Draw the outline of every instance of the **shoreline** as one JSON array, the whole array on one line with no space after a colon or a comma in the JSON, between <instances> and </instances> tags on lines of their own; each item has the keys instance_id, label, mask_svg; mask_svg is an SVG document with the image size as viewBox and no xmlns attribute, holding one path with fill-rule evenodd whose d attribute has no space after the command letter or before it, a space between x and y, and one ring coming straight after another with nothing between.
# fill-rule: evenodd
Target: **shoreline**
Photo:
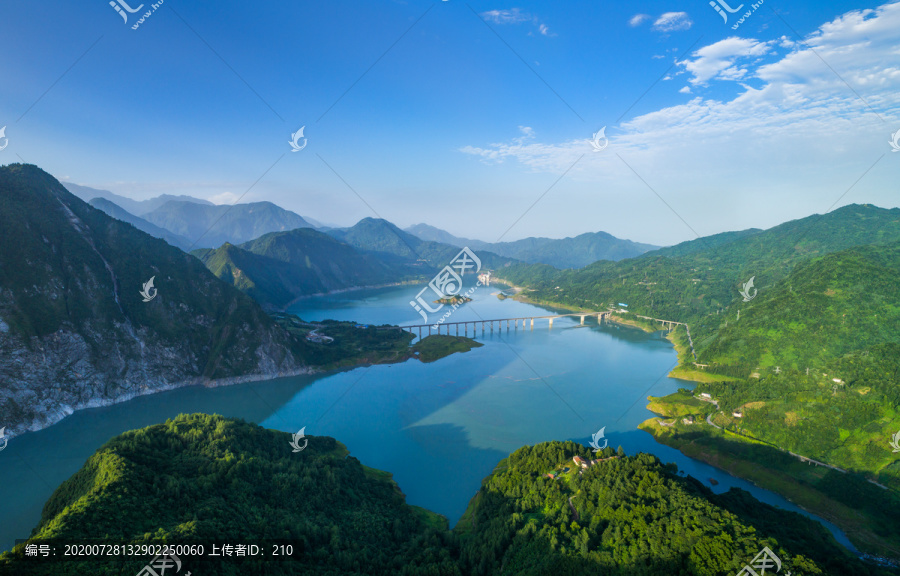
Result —
<instances>
[{"instance_id":1,"label":"shoreline","mask_svg":"<svg viewBox=\"0 0 900 576\"><path fill-rule=\"evenodd\" d=\"M297 369L272 373L259 373L215 379L210 379L201 377L164 385L156 388L149 388L136 392L129 392L113 398L99 399L94 399L74 405L64 404L41 420L35 421L22 432L15 433L8 431L4 437L8 440L32 432L38 432L53 426L76 412L89 409L111 406L127 402L136 398L193 386L208 388L215 388L254 382L265 382L283 378L329 372L306 366Z\"/></svg>"}]
</instances>

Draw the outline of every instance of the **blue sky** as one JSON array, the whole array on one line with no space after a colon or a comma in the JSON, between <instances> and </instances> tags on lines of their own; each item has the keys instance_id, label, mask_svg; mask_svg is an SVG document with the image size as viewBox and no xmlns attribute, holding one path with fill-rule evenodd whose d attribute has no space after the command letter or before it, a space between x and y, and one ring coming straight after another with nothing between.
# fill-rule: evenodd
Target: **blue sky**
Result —
<instances>
[{"instance_id":1,"label":"blue sky","mask_svg":"<svg viewBox=\"0 0 900 576\"><path fill-rule=\"evenodd\" d=\"M135 30L131 28L151 3L124 22L106 0L72 3L50 0L40 3L5 3L0 7L1 77L0 121L10 141L0 161L34 163L61 179L141 199L164 193L184 193L221 202L268 200L306 216L343 226L376 214L404 227L422 221L461 235L491 241L536 236L562 237L600 230L642 242L669 244L720 231L769 226L852 202L897 207L900 158L887 143L900 128L900 3L766 1L735 30L730 27L752 6L748 1L726 24L706 0L617 4L577 1L568 3L420 1L338 2L191 2L167 0ZM303 125L308 147L293 154L287 141ZM605 125L608 147L595 153L589 139Z\"/></svg>"}]
</instances>

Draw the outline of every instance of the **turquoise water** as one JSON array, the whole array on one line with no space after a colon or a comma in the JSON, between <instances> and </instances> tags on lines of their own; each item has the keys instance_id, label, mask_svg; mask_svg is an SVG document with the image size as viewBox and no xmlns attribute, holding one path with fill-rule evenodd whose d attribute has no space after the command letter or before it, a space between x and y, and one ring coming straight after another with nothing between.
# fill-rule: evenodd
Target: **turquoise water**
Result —
<instances>
[{"instance_id":1,"label":"turquoise water","mask_svg":"<svg viewBox=\"0 0 900 576\"><path fill-rule=\"evenodd\" d=\"M716 493L738 485L762 501L800 512L786 500L656 443L650 435L635 428L652 414L645 409L647 395L661 396L692 384L665 376L676 363L676 353L660 333L652 334L587 319L583 327L577 319L556 319L551 330L546 320L536 320L534 329L496 329L477 337L485 346L426 365L414 359L401 364L366 367L343 372L210 389L193 387L142 397L119 405L82 411L47 429L15 438L0 456L0 482L7 497L0 500L0 549L7 549L15 539L28 537L49 494L109 438L126 430L154 424L184 412L207 412L240 417L272 429L336 437L365 465L392 472L408 502L446 515L453 526L496 463L520 446L551 440L572 440L587 444L591 435L603 426L610 446L623 446L627 453L650 452L701 480L717 479ZM369 324L420 324L422 320L409 304L422 287L406 286L344 293L300 300L291 311L308 320L350 319ZM472 302L457 309L448 322L548 314L545 309L493 296L499 287L479 287ZM824 522L845 546L850 543L835 527ZM438 319L447 308L428 320Z\"/></svg>"}]
</instances>

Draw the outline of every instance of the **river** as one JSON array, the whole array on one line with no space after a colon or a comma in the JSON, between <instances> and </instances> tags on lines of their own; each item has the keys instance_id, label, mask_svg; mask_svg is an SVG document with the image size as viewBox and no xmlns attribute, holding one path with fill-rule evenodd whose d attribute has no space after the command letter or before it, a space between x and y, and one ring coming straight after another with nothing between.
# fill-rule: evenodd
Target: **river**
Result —
<instances>
[{"instance_id":1,"label":"river","mask_svg":"<svg viewBox=\"0 0 900 576\"><path fill-rule=\"evenodd\" d=\"M242 418L271 429L337 437L365 465L391 472L410 503L444 514L453 526L496 463L520 446L552 440L573 440L587 445L592 434L605 427L605 438L614 449L621 445L627 453L650 452L709 485L709 478L717 480L716 493L737 486L752 493L759 500L818 519L844 545L855 551L846 536L833 525L804 512L779 496L692 459L659 443L636 426L653 415L645 408L647 395L661 396L694 384L666 377L676 363L676 352L663 335L599 322L591 316L581 325L577 317L555 320L551 329L546 320L536 320L534 329L495 328L477 336L484 346L428 364L416 361L216 388L190 387L137 398L121 404L81 411L44 430L16 437L0 455L0 482L5 496L0 501L0 551L10 548L16 539L26 538L39 519L42 506L59 484L79 469L90 455L112 437L127 430L162 422L181 413L204 412ZM300 300L289 310L307 320L353 320L367 324L420 324L423 320L408 303L422 287L405 286L347 292ZM447 322L546 315L549 310L494 295L501 287L479 287L472 295L473 301L455 310ZM449 307L428 319L435 322Z\"/></svg>"}]
</instances>

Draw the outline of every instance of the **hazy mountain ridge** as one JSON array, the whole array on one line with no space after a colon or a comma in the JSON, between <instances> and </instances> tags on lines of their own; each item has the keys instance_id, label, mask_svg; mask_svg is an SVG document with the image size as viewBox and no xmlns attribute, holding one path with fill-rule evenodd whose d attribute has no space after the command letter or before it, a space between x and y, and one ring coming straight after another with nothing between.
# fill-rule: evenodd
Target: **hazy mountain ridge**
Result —
<instances>
[{"instance_id":1,"label":"hazy mountain ridge","mask_svg":"<svg viewBox=\"0 0 900 576\"><path fill-rule=\"evenodd\" d=\"M215 278L196 258L109 216L74 197L51 176L34 166L15 164L0 168L0 221L6 245L0 251L0 418L11 436L55 422L74 409L119 401L144 393L207 380L254 379L309 370L294 356L295 341L257 306L253 300ZM147 303L139 292L149 279L155 276L155 297Z\"/></svg>"},{"instance_id":2,"label":"hazy mountain ridge","mask_svg":"<svg viewBox=\"0 0 900 576\"><path fill-rule=\"evenodd\" d=\"M436 269L440 269L449 264L460 251L460 247L438 242L422 240L414 235L402 230L387 220L369 217L362 219L354 227L328 230L326 233L361 250L396 256L408 260L425 262ZM516 260L500 256L492 252L478 249L476 253L485 269L498 269L508 266Z\"/></svg>"},{"instance_id":3,"label":"hazy mountain ridge","mask_svg":"<svg viewBox=\"0 0 900 576\"><path fill-rule=\"evenodd\" d=\"M573 237L558 239L531 237L515 241L493 243L457 237L445 231L426 224L417 224L404 230L424 240L435 241L460 247L467 246L472 249L488 251L503 256L530 263L543 263L559 268L580 268L599 260L608 260L615 261L635 257L658 248L657 246L619 239L605 232L586 233Z\"/></svg>"},{"instance_id":4,"label":"hazy mountain ridge","mask_svg":"<svg viewBox=\"0 0 900 576\"><path fill-rule=\"evenodd\" d=\"M281 208L270 202L256 202L241 204L208 206L184 201L171 201L142 216L149 222L191 240L195 247L206 248L219 246L225 243L239 244L259 237L266 233L298 229L314 227L298 214Z\"/></svg>"},{"instance_id":5,"label":"hazy mountain ridge","mask_svg":"<svg viewBox=\"0 0 900 576\"><path fill-rule=\"evenodd\" d=\"M185 195L177 195L163 194L147 200L140 201L131 199L106 190L102 190L71 183L63 183L64 187L71 193L85 202L89 202L96 198L101 198L115 204L132 215L141 216L160 207L170 201L186 201L204 205L213 206L214 204L208 201Z\"/></svg>"},{"instance_id":6,"label":"hazy mountain ridge","mask_svg":"<svg viewBox=\"0 0 900 576\"><path fill-rule=\"evenodd\" d=\"M92 206L104 212L111 217L130 224L134 226L138 229L154 237L159 238L180 249L186 251L190 248L191 242L185 238L177 235L165 229L159 227L135 215L130 213L113 202L103 198L94 198L88 203Z\"/></svg>"},{"instance_id":7,"label":"hazy mountain ridge","mask_svg":"<svg viewBox=\"0 0 900 576\"><path fill-rule=\"evenodd\" d=\"M225 244L215 250L197 250L193 251L215 275L248 294L268 309L282 309L298 297L344 289L428 280L461 252L458 248L440 243L422 241L384 220L368 218L349 228L320 232L308 228L272 233L239 245ZM506 265L511 261L486 252L477 252L484 269ZM471 274L464 281L469 286L476 282Z\"/></svg>"}]
</instances>

